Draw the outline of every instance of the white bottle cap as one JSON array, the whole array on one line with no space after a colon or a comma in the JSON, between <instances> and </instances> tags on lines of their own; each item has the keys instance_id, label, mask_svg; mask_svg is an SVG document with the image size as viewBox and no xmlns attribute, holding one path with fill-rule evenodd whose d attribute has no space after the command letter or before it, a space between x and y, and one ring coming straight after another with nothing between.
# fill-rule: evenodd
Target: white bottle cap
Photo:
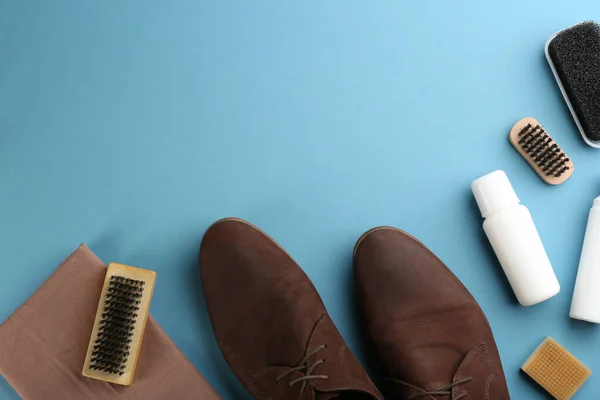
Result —
<instances>
[{"instance_id":1,"label":"white bottle cap","mask_svg":"<svg viewBox=\"0 0 600 400\"><path fill-rule=\"evenodd\" d=\"M473 181L471 187L475 198L482 215L484 218L509 206L511 206L520 202L505 172L501 170L497 170Z\"/></svg>"}]
</instances>

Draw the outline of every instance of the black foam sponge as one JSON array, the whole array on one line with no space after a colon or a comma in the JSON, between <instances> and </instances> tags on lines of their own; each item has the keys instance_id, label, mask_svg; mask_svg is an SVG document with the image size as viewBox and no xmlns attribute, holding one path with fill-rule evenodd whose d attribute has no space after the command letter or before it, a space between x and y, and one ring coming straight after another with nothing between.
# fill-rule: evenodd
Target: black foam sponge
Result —
<instances>
[{"instance_id":1,"label":"black foam sponge","mask_svg":"<svg viewBox=\"0 0 600 400\"><path fill-rule=\"evenodd\" d=\"M577 122L586 142L595 147L600 146L600 25L591 21L586 21L561 31L549 39L546 49L548 60L553 68L557 80L562 87L563 93Z\"/></svg>"}]
</instances>

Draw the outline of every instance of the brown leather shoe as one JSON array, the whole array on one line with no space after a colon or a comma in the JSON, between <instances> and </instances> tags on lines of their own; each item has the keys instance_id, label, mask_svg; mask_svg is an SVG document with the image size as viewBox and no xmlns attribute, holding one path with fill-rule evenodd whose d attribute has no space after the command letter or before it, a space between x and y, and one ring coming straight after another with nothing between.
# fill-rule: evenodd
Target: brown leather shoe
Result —
<instances>
[{"instance_id":1,"label":"brown leather shoe","mask_svg":"<svg viewBox=\"0 0 600 400\"><path fill-rule=\"evenodd\" d=\"M404 400L414 399L429 400L508 400L509 396L499 355L488 321L476 301L450 270L426 247L410 235L394 228L381 227L369 231L360 238L355 248L354 261L356 288L365 317L367 336L373 346L393 397Z\"/></svg>"},{"instance_id":2,"label":"brown leather shoe","mask_svg":"<svg viewBox=\"0 0 600 400\"><path fill-rule=\"evenodd\" d=\"M200 249L200 266L207 307L217 341L226 360L238 378L256 399L273 400L320 400L339 399L366 400L381 399L381 396L336 329L311 281L286 252L268 236L247 222L235 219L225 219L215 223L205 233Z\"/></svg>"}]
</instances>

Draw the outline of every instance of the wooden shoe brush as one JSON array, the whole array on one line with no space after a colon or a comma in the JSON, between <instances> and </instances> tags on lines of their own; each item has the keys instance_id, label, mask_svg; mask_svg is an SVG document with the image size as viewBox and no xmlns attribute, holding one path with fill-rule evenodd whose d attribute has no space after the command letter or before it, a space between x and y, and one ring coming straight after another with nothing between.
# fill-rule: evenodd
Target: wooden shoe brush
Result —
<instances>
[{"instance_id":1,"label":"wooden shoe brush","mask_svg":"<svg viewBox=\"0 0 600 400\"><path fill-rule=\"evenodd\" d=\"M112 262L108 268L97 311L90 341L82 373L87 377L127 386L132 383L148 315L156 277L156 272L118 264Z\"/></svg>"},{"instance_id":2,"label":"wooden shoe brush","mask_svg":"<svg viewBox=\"0 0 600 400\"><path fill-rule=\"evenodd\" d=\"M559 147L538 121L533 118L528 117L517 122L511 130L509 136L509 140L535 171L547 184L556 185L563 183L573 174L574 167L573 163L563 150Z\"/></svg>"}]
</instances>

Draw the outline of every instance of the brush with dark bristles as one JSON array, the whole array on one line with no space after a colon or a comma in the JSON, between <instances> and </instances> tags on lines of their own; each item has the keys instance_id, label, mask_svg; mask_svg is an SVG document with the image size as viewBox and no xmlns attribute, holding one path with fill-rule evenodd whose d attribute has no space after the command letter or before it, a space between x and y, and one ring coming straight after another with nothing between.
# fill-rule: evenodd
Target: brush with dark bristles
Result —
<instances>
[{"instance_id":1,"label":"brush with dark bristles","mask_svg":"<svg viewBox=\"0 0 600 400\"><path fill-rule=\"evenodd\" d=\"M127 386L132 383L147 319L156 276L155 272L119 264L111 263L108 268L83 369L83 375L87 377Z\"/></svg>"},{"instance_id":2,"label":"brush with dark bristles","mask_svg":"<svg viewBox=\"0 0 600 400\"><path fill-rule=\"evenodd\" d=\"M562 183L570 177L574 169L573 163L565 153L545 130L540 123L533 118L525 118L516 123L509 133L509 139L512 144L546 183L556 185Z\"/></svg>"},{"instance_id":3,"label":"brush with dark bristles","mask_svg":"<svg viewBox=\"0 0 600 400\"><path fill-rule=\"evenodd\" d=\"M592 21L586 21L563 30L551 36L546 43L546 56L558 84L582 136L586 143L593 147L600 148L600 25Z\"/></svg>"}]
</instances>

